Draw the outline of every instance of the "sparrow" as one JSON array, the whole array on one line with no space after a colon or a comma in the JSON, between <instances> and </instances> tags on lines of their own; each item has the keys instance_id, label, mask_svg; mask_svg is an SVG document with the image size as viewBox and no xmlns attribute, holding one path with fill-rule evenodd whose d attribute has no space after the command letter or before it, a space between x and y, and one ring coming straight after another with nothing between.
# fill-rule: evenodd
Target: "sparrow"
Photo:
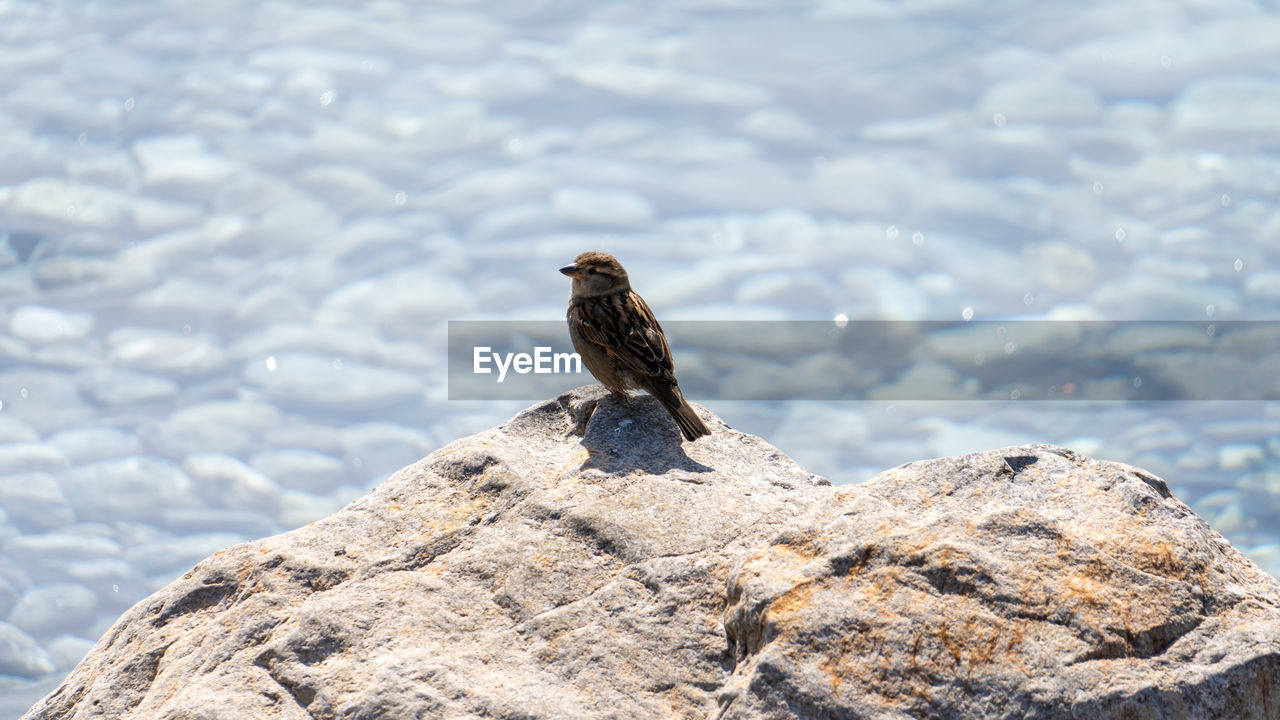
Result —
<instances>
[{"instance_id":1,"label":"sparrow","mask_svg":"<svg viewBox=\"0 0 1280 720\"><path fill-rule=\"evenodd\" d=\"M674 419L685 439L693 441L711 432L682 395L674 373L671 351L661 326L644 300L631 289L627 272L613 256L602 252L590 251L581 254L570 264L558 270L572 279L567 316L572 344L591 374L624 403L629 389L643 389L658 400Z\"/></svg>"}]
</instances>

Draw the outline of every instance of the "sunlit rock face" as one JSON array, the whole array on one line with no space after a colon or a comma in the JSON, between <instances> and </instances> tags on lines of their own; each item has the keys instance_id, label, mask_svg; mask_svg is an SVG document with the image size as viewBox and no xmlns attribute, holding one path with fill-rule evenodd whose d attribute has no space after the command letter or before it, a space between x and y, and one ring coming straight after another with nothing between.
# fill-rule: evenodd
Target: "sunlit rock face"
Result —
<instances>
[{"instance_id":1,"label":"sunlit rock face","mask_svg":"<svg viewBox=\"0 0 1280 720\"><path fill-rule=\"evenodd\" d=\"M1280 584L1240 554L1148 472L1047 445L1028 445L903 465L856 486L833 487L758 438L736 431L703 409L712 435L687 444L656 401L640 396L623 405L592 385L535 405L496 428L451 443L403 470L343 510L299 530L219 551L127 612L63 684L25 715L28 720L65 717L200 718L635 717L1274 718L1270 689L1280 681Z\"/></svg>"}]
</instances>

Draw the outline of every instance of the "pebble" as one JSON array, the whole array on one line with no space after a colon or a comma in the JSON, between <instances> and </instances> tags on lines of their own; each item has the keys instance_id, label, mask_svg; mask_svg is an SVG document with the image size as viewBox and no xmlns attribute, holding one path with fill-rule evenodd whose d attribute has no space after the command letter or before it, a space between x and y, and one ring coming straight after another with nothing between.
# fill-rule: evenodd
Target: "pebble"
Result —
<instances>
[{"instance_id":1,"label":"pebble","mask_svg":"<svg viewBox=\"0 0 1280 720\"><path fill-rule=\"evenodd\" d=\"M554 190L552 179L544 173L525 169L486 169L471 172L453 180L444 187L423 199L427 209L464 217L473 217L484 211L538 200Z\"/></svg>"},{"instance_id":2,"label":"pebble","mask_svg":"<svg viewBox=\"0 0 1280 720\"><path fill-rule=\"evenodd\" d=\"M552 195L552 205L555 215L563 222L596 226L637 227L647 225L654 219L655 211L651 203L643 197L633 192L570 187L557 189Z\"/></svg>"},{"instance_id":3,"label":"pebble","mask_svg":"<svg viewBox=\"0 0 1280 720\"><path fill-rule=\"evenodd\" d=\"M802 315L827 315L841 307L847 296L845 290L820 273L791 271L783 273L763 273L745 280L736 288L735 296L745 304L764 304L790 308Z\"/></svg>"},{"instance_id":4,"label":"pebble","mask_svg":"<svg viewBox=\"0 0 1280 720\"><path fill-rule=\"evenodd\" d=\"M345 481L348 475L348 468L341 460L328 454L302 449L278 449L255 454L250 460L252 467L287 488L310 491L323 494L329 492Z\"/></svg>"},{"instance_id":5,"label":"pebble","mask_svg":"<svg viewBox=\"0 0 1280 720\"><path fill-rule=\"evenodd\" d=\"M9 328L14 335L26 341L43 344L62 341L84 339L94 327L94 317L87 313L72 313L42 306L27 305L15 309L11 314Z\"/></svg>"},{"instance_id":6,"label":"pebble","mask_svg":"<svg viewBox=\"0 0 1280 720\"><path fill-rule=\"evenodd\" d=\"M11 612L8 619L14 626L28 633L39 635L52 631L83 628L93 621L98 599L90 590L80 585L71 583L62 583L56 585L29 589Z\"/></svg>"},{"instance_id":7,"label":"pebble","mask_svg":"<svg viewBox=\"0 0 1280 720\"><path fill-rule=\"evenodd\" d=\"M118 556L121 551L120 544L113 539L65 532L40 534L27 534L6 541L3 546L6 554L21 558L32 563L55 563L71 560L83 560L89 558L112 557Z\"/></svg>"},{"instance_id":8,"label":"pebble","mask_svg":"<svg viewBox=\"0 0 1280 720\"><path fill-rule=\"evenodd\" d=\"M339 441L347 462L355 465L363 476L367 477L397 470L420 459L439 445L430 435L417 430L389 423L360 423L343 429L340 434Z\"/></svg>"},{"instance_id":9,"label":"pebble","mask_svg":"<svg viewBox=\"0 0 1280 720\"><path fill-rule=\"evenodd\" d=\"M196 492L212 507L220 506L232 509L274 512L278 501L280 487L275 481L235 458L225 454L215 453L202 453L188 456L183 464L183 469L193 482Z\"/></svg>"},{"instance_id":10,"label":"pebble","mask_svg":"<svg viewBox=\"0 0 1280 720\"><path fill-rule=\"evenodd\" d=\"M52 368L64 368L70 370L76 370L88 368L99 365L101 361L101 350L96 343L91 342L81 345L62 343L40 347L32 351L30 355L30 362Z\"/></svg>"},{"instance_id":11,"label":"pebble","mask_svg":"<svg viewBox=\"0 0 1280 720\"><path fill-rule=\"evenodd\" d=\"M141 426L138 430L146 445L167 456L179 457L204 451L216 451L235 455L251 452L257 445L262 431L260 421L279 417L279 411L274 407L254 401L242 403L204 403L181 409L162 421L157 421ZM261 407L262 415L258 418L240 416L238 411Z\"/></svg>"},{"instance_id":12,"label":"pebble","mask_svg":"<svg viewBox=\"0 0 1280 720\"><path fill-rule=\"evenodd\" d=\"M67 578L91 590L102 605L116 608L127 607L147 593L145 577L132 565L119 557L74 560L66 565L65 572Z\"/></svg>"},{"instance_id":13,"label":"pebble","mask_svg":"<svg viewBox=\"0 0 1280 720\"><path fill-rule=\"evenodd\" d=\"M222 283L208 282L186 278L174 278L165 281L158 286L137 294L133 302L134 307L150 314L159 319L171 319L175 322L201 318L210 318L235 315L240 295Z\"/></svg>"},{"instance_id":14,"label":"pebble","mask_svg":"<svg viewBox=\"0 0 1280 720\"><path fill-rule=\"evenodd\" d=\"M1252 443L1226 443L1218 447L1218 466L1224 470L1236 470L1255 466L1263 460L1265 452L1263 446Z\"/></svg>"},{"instance_id":15,"label":"pebble","mask_svg":"<svg viewBox=\"0 0 1280 720\"><path fill-rule=\"evenodd\" d=\"M132 146L132 153L142 168L144 181L148 184L166 186L176 183L201 187L211 187L221 182L241 168L241 164L224 157L209 152L203 138L193 135L153 136L135 140Z\"/></svg>"},{"instance_id":16,"label":"pebble","mask_svg":"<svg viewBox=\"0 0 1280 720\"><path fill-rule=\"evenodd\" d=\"M350 74L361 79L389 73L396 67L379 54L347 52L298 46L285 46L257 50L248 56L247 63L249 67L276 72L303 70L321 71L337 74Z\"/></svg>"},{"instance_id":17,"label":"pebble","mask_svg":"<svg viewBox=\"0 0 1280 720\"><path fill-rule=\"evenodd\" d=\"M417 327L424 324L462 315L471 310L470 293L459 280L441 275L433 270L419 267L394 271L375 278L357 280L331 293L322 300L316 312L321 324L341 325L354 322L363 323L374 321L392 326ZM421 292L423 287L432 287L432 293Z\"/></svg>"},{"instance_id":18,"label":"pebble","mask_svg":"<svg viewBox=\"0 0 1280 720\"><path fill-rule=\"evenodd\" d=\"M932 456L941 457L959 455L989 449L1019 445L1031 441L1026 433L995 427L985 427L959 423L943 418L924 418L918 424L919 428L929 433L926 443Z\"/></svg>"},{"instance_id":19,"label":"pebble","mask_svg":"<svg viewBox=\"0 0 1280 720\"><path fill-rule=\"evenodd\" d=\"M1047 242L1025 248L1023 254L1032 263L1035 270L1037 286L1063 297L1080 297L1086 295L1096 284L1101 276L1100 269L1092 254L1087 249L1060 242Z\"/></svg>"},{"instance_id":20,"label":"pebble","mask_svg":"<svg viewBox=\"0 0 1280 720\"><path fill-rule=\"evenodd\" d=\"M0 617L7 617L9 613L16 605L22 593L14 584L4 577L0 576Z\"/></svg>"},{"instance_id":21,"label":"pebble","mask_svg":"<svg viewBox=\"0 0 1280 720\"><path fill-rule=\"evenodd\" d=\"M1280 271L1265 271L1251 274L1245 282L1244 289L1246 297L1263 301L1280 302Z\"/></svg>"},{"instance_id":22,"label":"pebble","mask_svg":"<svg viewBox=\"0 0 1280 720\"><path fill-rule=\"evenodd\" d=\"M266 537L285 530L271 516L252 510L213 508L172 508L163 511L161 526L177 535L184 535L223 531L238 533L248 537ZM282 503L278 495L271 498L271 506L277 506Z\"/></svg>"},{"instance_id":23,"label":"pebble","mask_svg":"<svg viewBox=\"0 0 1280 720\"><path fill-rule=\"evenodd\" d=\"M1280 578L1280 543L1267 543L1245 550L1246 554L1265 571Z\"/></svg>"},{"instance_id":24,"label":"pebble","mask_svg":"<svg viewBox=\"0 0 1280 720\"><path fill-rule=\"evenodd\" d=\"M59 475L58 482L80 520L110 522L125 520L148 522L159 521L164 507L199 507L201 503L196 496L192 480L179 468L169 461L145 455L90 463L76 467Z\"/></svg>"},{"instance_id":25,"label":"pebble","mask_svg":"<svg viewBox=\"0 0 1280 720\"><path fill-rule=\"evenodd\" d=\"M913 283L894 271L884 268L855 268L842 271L839 276L840 282L845 291L841 298L847 305L831 305L829 309L838 308L848 316L876 320L893 320L906 321L923 319L927 314L929 303L923 292Z\"/></svg>"},{"instance_id":26,"label":"pebble","mask_svg":"<svg viewBox=\"0 0 1280 720\"><path fill-rule=\"evenodd\" d=\"M184 333L136 327L113 330L107 337L110 359L114 362L132 368L170 373L179 375L213 372L225 362L221 350L207 338Z\"/></svg>"},{"instance_id":27,"label":"pebble","mask_svg":"<svg viewBox=\"0 0 1280 720\"><path fill-rule=\"evenodd\" d=\"M448 68L437 66L429 67L426 72L427 81L438 91L448 96L490 100L506 99L535 95L546 90L552 81L550 75L539 65L520 62L500 61L483 65L473 69Z\"/></svg>"},{"instance_id":28,"label":"pebble","mask_svg":"<svg viewBox=\"0 0 1280 720\"><path fill-rule=\"evenodd\" d=\"M479 215L469 227L467 235L469 241L477 243L500 241L506 238L532 232L544 234L554 229L557 224L556 212L550 206L539 203L527 203L494 209Z\"/></svg>"},{"instance_id":29,"label":"pebble","mask_svg":"<svg viewBox=\"0 0 1280 720\"><path fill-rule=\"evenodd\" d=\"M341 215L361 215L375 211L390 211L395 209L395 191L373 175L358 167L346 165L328 165L305 170L296 177L299 184L324 201Z\"/></svg>"},{"instance_id":30,"label":"pebble","mask_svg":"<svg viewBox=\"0 0 1280 720\"><path fill-rule=\"evenodd\" d=\"M821 142L821 133L803 117L785 108L776 107L756 110L743 117L737 124L738 131L756 138L786 145L809 145Z\"/></svg>"},{"instance_id":31,"label":"pebble","mask_svg":"<svg viewBox=\"0 0 1280 720\"><path fill-rule=\"evenodd\" d=\"M237 216L213 214L194 226L152 236L132 244L122 250L118 256L118 266L122 268L134 268L149 279L148 285L153 284L156 278L152 276L166 270L182 266L194 259L226 245L240 236L248 225L245 219Z\"/></svg>"},{"instance_id":32,"label":"pebble","mask_svg":"<svg viewBox=\"0 0 1280 720\"><path fill-rule=\"evenodd\" d=\"M1206 422L1201 429L1207 435L1225 440L1253 440L1261 443L1268 441L1275 442L1280 441L1280 418L1241 418Z\"/></svg>"},{"instance_id":33,"label":"pebble","mask_svg":"<svg viewBox=\"0 0 1280 720\"><path fill-rule=\"evenodd\" d=\"M302 328L311 315L309 303L301 294L288 287L277 285L270 285L259 289L249 294L237 303L235 311L235 320L245 327L253 327L286 324L296 324Z\"/></svg>"},{"instance_id":34,"label":"pebble","mask_svg":"<svg viewBox=\"0 0 1280 720\"><path fill-rule=\"evenodd\" d=\"M0 506L11 519L12 523L25 532L39 533L56 529L73 523L75 519L74 512L59 488L54 477L48 473L36 472L9 475L0 480Z\"/></svg>"},{"instance_id":35,"label":"pebble","mask_svg":"<svg viewBox=\"0 0 1280 720\"><path fill-rule=\"evenodd\" d=\"M56 671L57 666L48 652L37 644L31 636L12 624L0 621L0 675L13 675L32 678Z\"/></svg>"},{"instance_id":36,"label":"pebble","mask_svg":"<svg viewBox=\"0 0 1280 720\"><path fill-rule=\"evenodd\" d=\"M1095 92L1086 85L1062 80L1046 80L1042 78L1012 80L998 84L988 90L979 103L979 111L983 117L993 117L998 114L1004 115L1007 123L1054 123L1075 124L1093 121L1100 115L1102 106Z\"/></svg>"},{"instance_id":37,"label":"pebble","mask_svg":"<svg viewBox=\"0 0 1280 720\"><path fill-rule=\"evenodd\" d=\"M79 465L98 461L122 458L142 454L142 444L134 434L113 427L91 427L70 428L48 437L49 443L60 450L72 463Z\"/></svg>"},{"instance_id":38,"label":"pebble","mask_svg":"<svg viewBox=\"0 0 1280 720\"><path fill-rule=\"evenodd\" d=\"M407 373L334 358L301 353L281 353L270 363L251 361L245 365L244 376L246 381L265 390L278 402L309 407L367 411L391 407L421 400L424 389L419 377Z\"/></svg>"},{"instance_id":39,"label":"pebble","mask_svg":"<svg viewBox=\"0 0 1280 720\"><path fill-rule=\"evenodd\" d=\"M76 376L77 385L83 395L103 405L136 407L150 402L170 400L178 395L179 387L175 381L159 375L119 368L105 367L96 367L79 372Z\"/></svg>"},{"instance_id":40,"label":"pebble","mask_svg":"<svg viewBox=\"0 0 1280 720\"><path fill-rule=\"evenodd\" d=\"M1222 138L1255 139L1265 141L1270 135L1273 126L1266 119L1280 113L1280 82L1271 77L1242 75L1238 77L1204 79L1188 87L1173 104L1170 121L1171 129L1176 135Z\"/></svg>"},{"instance_id":41,"label":"pebble","mask_svg":"<svg viewBox=\"0 0 1280 720\"><path fill-rule=\"evenodd\" d=\"M47 650L50 659L59 671L70 671L96 645L95 641L75 635L66 634L56 637L48 643Z\"/></svg>"},{"instance_id":42,"label":"pebble","mask_svg":"<svg viewBox=\"0 0 1280 720\"><path fill-rule=\"evenodd\" d=\"M158 573L177 574L185 571L213 553L249 539L242 534L225 532L195 534L164 539L142 544L129 548L124 554L124 559L140 571L150 576L154 576Z\"/></svg>"},{"instance_id":43,"label":"pebble","mask_svg":"<svg viewBox=\"0 0 1280 720\"><path fill-rule=\"evenodd\" d=\"M62 372L43 370L18 369L0 373L0 412L22 421L38 433L60 430L92 415L92 411L82 400L73 379Z\"/></svg>"},{"instance_id":44,"label":"pebble","mask_svg":"<svg viewBox=\"0 0 1280 720\"><path fill-rule=\"evenodd\" d=\"M40 472L56 472L68 467L69 463L65 455L54 445L42 442L16 443L0 446L0 475ZM12 480L6 480L7 485Z\"/></svg>"},{"instance_id":45,"label":"pebble","mask_svg":"<svg viewBox=\"0 0 1280 720\"><path fill-rule=\"evenodd\" d=\"M70 182L62 178L46 177L26 181L0 196L0 207L18 226L48 232L64 232L84 229L125 230L132 226L134 218L132 201L128 195L90 184Z\"/></svg>"},{"instance_id":46,"label":"pebble","mask_svg":"<svg viewBox=\"0 0 1280 720\"><path fill-rule=\"evenodd\" d=\"M0 444L28 444L37 442L40 436L31 427L21 420L11 415L0 414Z\"/></svg>"},{"instance_id":47,"label":"pebble","mask_svg":"<svg viewBox=\"0 0 1280 720\"><path fill-rule=\"evenodd\" d=\"M337 499L315 495L309 492L293 490L286 490L282 493L281 500L280 523L289 527L299 527L308 523L325 518L343 507L347 503Z\"/></svg>"}]
</instances>

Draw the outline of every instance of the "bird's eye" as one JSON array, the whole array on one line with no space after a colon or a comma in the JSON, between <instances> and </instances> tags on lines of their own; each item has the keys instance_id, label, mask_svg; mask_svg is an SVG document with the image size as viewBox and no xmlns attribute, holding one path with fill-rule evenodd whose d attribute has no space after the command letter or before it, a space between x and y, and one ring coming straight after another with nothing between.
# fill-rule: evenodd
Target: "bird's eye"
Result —
<instances>
[{"instance_id":1,"label":"bird's eye","mask_svg":"<svg viewBox=\"0 0 1280 720\"><path fill-rule=\"evenodd\" d=\"M596 274L597 271L593 268L591 268L587 270L588 275L589 274Z\"/></svg>"}]
</instances>

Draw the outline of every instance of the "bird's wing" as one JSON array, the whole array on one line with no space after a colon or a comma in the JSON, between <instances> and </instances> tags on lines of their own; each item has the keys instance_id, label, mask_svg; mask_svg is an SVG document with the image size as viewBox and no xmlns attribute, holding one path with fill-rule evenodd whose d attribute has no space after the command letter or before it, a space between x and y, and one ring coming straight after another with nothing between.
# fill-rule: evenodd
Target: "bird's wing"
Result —
<instances>
[{"instance_id":1,"label":"bird's wing","mask_svg":"<svg viewBox=\"0 0 1280 720\"><path fill-rule=\"evenodd\" d=\"M621 292L595 298L576 304L569 316L569 320L575 331L584 339L605 353L621 367L639 376L674 382L674 375L670 349L660 325L643 299L635 292Z\"/></svg>"}]
</instances>

